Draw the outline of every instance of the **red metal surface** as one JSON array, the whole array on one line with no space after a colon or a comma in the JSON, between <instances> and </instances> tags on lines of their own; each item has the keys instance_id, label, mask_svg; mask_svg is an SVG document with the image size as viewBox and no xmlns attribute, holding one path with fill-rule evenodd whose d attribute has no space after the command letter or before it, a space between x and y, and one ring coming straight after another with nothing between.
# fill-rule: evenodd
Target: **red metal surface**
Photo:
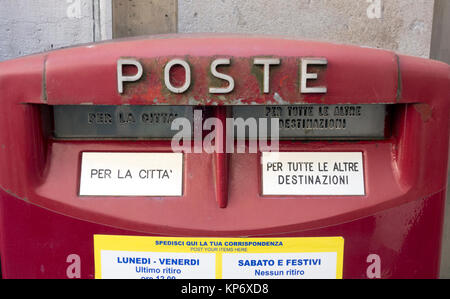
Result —
<instances>
[{"instance_id":1,"label":"red metal surface","mask_svg":"<svg viewBox=\"0 0 450 299\"><path fill-rule=\"evenodd\" d=\"M397 98L398 70L397 57L394 53L372 49L286 39L275 39L261 37L225 36L186 36L179 38L173 38L166 36L148 40L139 40L98 44L79 48L71 48L46 54L46 87L44 91L48 104L159 104L219 104L281 104L273 95L277 92L286 103L310 102L331 104L352 102L352 98L358 98L358 103L370 103L391 102ZM329 64L324 76L319 76L318 85L326 81L328 88L328 95L305 95L298 92L299 57L327 57ZM192 67L192 86L185 94L170 94L162 82L164 66L171 58L185 59ZM128 84L123 95L119 95L116 90L116 60L123 57L138 57L144 67L144 77L140 84ZM232 65L223 67L224 71L235 79L236 86L232 94L208 95L208 87L213 80L209 67L212 60L220 57L233 57ZM277 56L283 60L282 65L271 68L271 93L263 94L260 90L263 70L261 66L253 66L253 57ZM179 72L180 81L184 72ZM367 71L361 71L363 65Z\"/></svg>"},{"instance_id":2,"label":"red metal surface","mask_svg":"<svg viewBox=\"0 0 450 299\"><path fill-rule=\"evenodd\" d=\"M442 216L445 198L445 193L441 192L428 198L414 201L362 218L332 226L303 231L292 228L283 234L270 232L259 234L251 234L247 237L296 237L343 236L345 240L343 278L367 278L367 268L371 265L367 261L368 254L378 254L381 258L381 278L436 278L439 272L439 256L442 227ZM47 210L25 202L2 191L0 195L2 225L4 232L2 241L2 271L5 278L67 278L67 269L72 264L67 262L68 255L77 254L80 258L81 278L94 278L93 234L133 235L146 235L135 231L123 230L80 220ZM175 235L178 236L222 236L227 234L188 230ZM241 235L237 230L233 235ZM161 231L164 236L170 233Z\"/></svg>"},{"instance_id":3,"label":"red metal surface","mask_svg":"<svg viewBox=\"0 0 450 299\"><path fill-rule=\"evenodd\" d=\"M0 63L0 92L2 114L0 136L1 238L0 249L3 277L59 277L65 275L65 257L70 251L82 255L85 278L93 274L92 237L93 233L196 236L345 236L344 277L364 277L367 254L380 252L385 271L382 277L437 277L443 206L446 184L449 125L449 68L447 64L412 57L400 56L388 51L294 40L222 35L218 36L164 36L153 39L98 44L62 50ZM280 151L357 151L363 153L366 196L261 196L259 154L184 154L184 196L171 198L145 197L78 197L81 153L90 151L145 152L171 152L170 141L69 141L55 140L42 129L40 106L60 104L167 104L203 105L315 103L326 104L352 103L356 104L379 103L396 104L390 137L382 141L337 142L323 141L312 142L286 141L280 143ZM324 95L307 95L298 93L298 65L299 57L327 57L328 65L318 84L327 84L328 92ZM174 57L186 59L192 67L193 85L186 93L178 95L171 94L163 88L161 81L164 63ZM206 96L210 83L209 64L214 57L232 57L234 62L227 69L237 82L233 93L210 98ZM143 62L146 75L140 83L127 84L123 96L117 94L116 63L119 57L137 57ZM251 66L251 57L279 56L284 64L271 70L271 93L260 93L260 70ZM426 257L430 263L421 262Z\"/></svg>"},{"instance_id":4,"label":"red metal surface","mask_svg":"<svg viewBox=\"0 0 450 299\"><path fill-rule=\"evenodd\" d=\"M217 135L215 139L216 145L215 143L216 152L214 153L215 163L215 175L214 177L216 189L216 199L218 202L220 208L226 208L228 201L228 191L229 159L228 153L226 153L226 134L224 128L216 130ZM221 126L226 123L227 113L226 107L216 107L216 116L217 126Z\"/></svg>"}]
</instances>

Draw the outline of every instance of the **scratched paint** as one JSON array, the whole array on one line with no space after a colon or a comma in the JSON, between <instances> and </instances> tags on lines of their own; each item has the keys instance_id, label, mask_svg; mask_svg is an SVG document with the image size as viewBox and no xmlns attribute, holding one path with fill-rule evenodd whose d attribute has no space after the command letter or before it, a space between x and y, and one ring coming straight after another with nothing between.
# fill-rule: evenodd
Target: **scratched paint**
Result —
<instances>
[{"instance_id":1,"label":"scratched paint","mask_svg":"<svg viewBox=\"0 0 450 299\"><path fill-rule=\"evenodd\" d=\"M149 59L144 58L139 60L144 69L144 74L138 82L126 83L122 97L123 103L129 103L139 100L157 104L184 104L219 105L234 104L238 101L242 104L277 104L300 103L305 102L307 98L320 98L320 95L305 95L300 92L300 85L301 75L300 71L301 57L280 57L281 65L270 67L270 90L266 95L263 91L263 66L253 64L253 57L231 57L231 66L221 66L219 71L234 78L235 88L229 94L209 94L209 87L226 87L227 81L216 78L210 73L210 65L214 58L210 57L200 57L186 56L182 58L189 64L191 71L191 83L189 89L181 94L176 94L169 91L164 83L164 68L168 61L177 57L160 57ZM310 66L308 73L317 73L317 80L308 80L308 87L321 86L327 86L326 66ZM185 70L181 67L173 67L170 76L170 83L174 86L181 86L185 81ZM133 67L124 70L125 74L133 74Z\"/></svg>"}]
</instances>

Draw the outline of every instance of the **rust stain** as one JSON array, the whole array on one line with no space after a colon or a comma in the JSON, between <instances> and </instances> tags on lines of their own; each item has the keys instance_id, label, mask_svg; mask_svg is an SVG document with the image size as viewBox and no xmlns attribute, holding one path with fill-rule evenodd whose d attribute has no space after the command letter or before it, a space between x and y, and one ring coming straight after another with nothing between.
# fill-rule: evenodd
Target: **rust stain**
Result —
<instances>
[{"instance_id":1,"label":"rust stain","mask_svg":"<svg viewBox=\"0 0 450 299\"><path fill-rule=\"evenodd\" d=\"M428 104L414 104L413 106L415 110L419 113L423 122L427 122L432 116L432 109L430 105Z\"/></svg>"}]
</instances>

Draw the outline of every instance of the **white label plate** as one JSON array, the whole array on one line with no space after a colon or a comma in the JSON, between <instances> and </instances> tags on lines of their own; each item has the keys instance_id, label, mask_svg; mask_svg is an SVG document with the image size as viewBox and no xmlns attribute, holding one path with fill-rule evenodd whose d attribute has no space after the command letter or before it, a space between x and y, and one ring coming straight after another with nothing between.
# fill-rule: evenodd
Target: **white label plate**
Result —
<instances>
[{"instance_id":1,"label":"white label plate","mask_svg":"<svg viewBox=\"0 0 450 299\"><path fill-rule=\"evenodd\" d=\"M183 163L183 157L181 153L82 153L82 159L80 185L80 196L182 196Z\"/></svg>"},{"instance_id":2,"label":"white label plate","mask_svg":"<svg viewBox=\"0 0 450 299\"><path fill-rule=\"evenodd\" d=\"M214 279L216 271L215 266L216 259L215 254L180 253L168 252L138 252L101 250L101 271L103 279L140 279L144 278L161 279Z\"/></svg>"},{"instance_id":3,"label":"white label plate","mask_svg":"<svg viewBox=\"0 0 450 299\"><path fill-rule=\"evenodd\" d=\"M365 195L364 180L363 158L361 152L264 152L262 155L262 191L263 195Z\"/></svg>"},{"instance_id":4,"label":"white label plate","mask_svg":"<svg viewBox=\"0 0 450 299\"><path fill-rule=\"evenodd\" d=\"M244 254L223 254L222 258L223 268L223 274L222 278L227 279L295 279L299 278L308 279L335 279L337 270L337 252L318 252L316 253L266 253Z\"/></svg>"}]
</instances>

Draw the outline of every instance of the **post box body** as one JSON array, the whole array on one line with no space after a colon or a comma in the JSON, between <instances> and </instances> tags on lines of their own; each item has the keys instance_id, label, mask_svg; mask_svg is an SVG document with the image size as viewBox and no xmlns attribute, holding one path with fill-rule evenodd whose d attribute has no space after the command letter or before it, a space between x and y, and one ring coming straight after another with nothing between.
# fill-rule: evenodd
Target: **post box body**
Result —
<instances>
[{"instance_id":1,"label":"post box body","mask_svg":"<svg viewBox=\"0 0 450 299\"><path fill-rule=\"evenodd\" d=\"M2 278L96 278L103 265L97 257L96 236L124 237L135 236L138 240L157 237L163 240L245 240L300 240L326 240L339 237L343 245L337 268L342 278L434 278L438 277L447 176L449 123L449 68L447 64L419 58L398 55L389 51L281 38L249 36L173 35L147 39L109 42L65 49L0 63L1 128L0 133L0 251ZM81 195L81 174L85 153L172 153L171 139L156 138L59 138L54 135L52 108L75 106L91 107L100 106L195 106L206 113L230 106L367 105L386 105L389 109L384 126L384 137L345 140L321 139L300 140L282 139L279 143L280 153L360 153L362 161L363 193L358 195L293 195L265 193L261 160L266 156L259 147L256 153L226 153L225 164L221 164L224 155L205 152L182 153L181 195ZM187 89L179 93L171 91L164 79L164 68L174 59L186 61L190 69L191 81ZM301 59L326 60L326 67L314 69L317 78L306 81L310 87L326 87L326 92L302 93ZM122 93L118 88L118 62L122 59L133 59L141 63L144 72L138 81L123 82ZM211 94L208 88L229 86L211 74L211 62L221 58L230 59L230 64L217 69L234 78L234 88L227 93ZM256 58L278 58L281 64L270 67L270 87L266 93L263 66L254 64ZM170 84L179 87L186 82L186 74L177 74L177 69ZM123 76L136 75L136 68L131 67ZM139 251L131 245L127 251Z\"/></svg>"}]
</instances>

